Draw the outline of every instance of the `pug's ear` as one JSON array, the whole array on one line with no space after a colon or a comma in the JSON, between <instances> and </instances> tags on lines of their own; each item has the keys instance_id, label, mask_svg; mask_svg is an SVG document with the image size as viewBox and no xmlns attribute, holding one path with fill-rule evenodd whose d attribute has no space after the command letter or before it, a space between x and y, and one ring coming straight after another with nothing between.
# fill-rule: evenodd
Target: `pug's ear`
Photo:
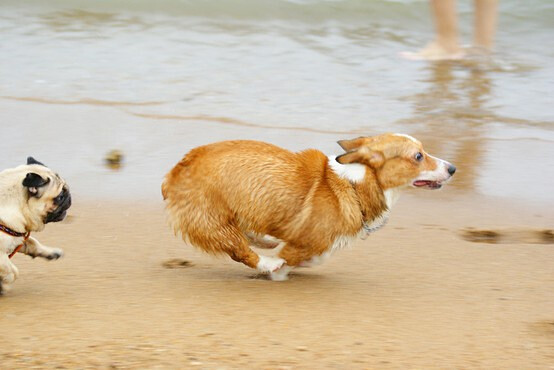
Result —
<instances>
[{"instance_id":1,"label":"pug's ear","mask_svg":"<svg viewBox=\"0 0 554 370\"><path fill-rule=\"evenodd\" d=\"M348 164L355 163L364 164L375 169L380 168L383 164L385 160L383 153L379 151L373 151L366 147L360 147L360 148L352 150L344 154L337 156L336 159L337 162L343 164Z\"/></svg>"},{"instance_id":2,"label":"pug's ear","mask_svg":"<svg viewBox=\"0 0 554 370\"><path fill-rule=\"evenodd\" d=\"M35 173L27 173L25 178L22 183L22 185L28 188L28 192L33 196L40 196L39 193L40 188L44 186L50 182L49 178L45 179L43 178L39 175Z\"/></svg>"},{"instance_id":3,"label":"pug's ear","mask_svg":"<svg viewBox=\"0 0 554 370\"><path fill-rule=\"evenodd\" d=\"M45 166L44 164L40 162L33 158L34 157L29 156L28 158L27 156L27 165L32 165L36 164L38 165Z\"/></svg>"},{"instance_id":4,"label":"pug's ear","mask_svg":"<svg viewBox=\"0 0 554 370\"><path fill-rule=\"evenodd\" d=\"M336 142L346 151L351 151L360 147L365 143L366 139L365 137L359 137L354 139L348 140L340 140Z\"/></svg>"}]
</instances>

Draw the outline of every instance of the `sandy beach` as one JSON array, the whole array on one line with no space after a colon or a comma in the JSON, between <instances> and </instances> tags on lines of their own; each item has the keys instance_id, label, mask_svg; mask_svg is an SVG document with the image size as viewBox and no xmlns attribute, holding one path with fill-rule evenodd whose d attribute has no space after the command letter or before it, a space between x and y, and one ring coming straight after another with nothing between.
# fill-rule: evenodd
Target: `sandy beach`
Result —
<instances>
[{"instance_id":1,"label":"sandy beach","mask_svg":"<svg viewBox=\"0 0 554 370\"><path fill-rule=\"evenodd\" d=\"M65 248L66 256L57 262L34 260L20 254L14 258L22 273L12 292L0 298L2 335L0 341L3 368L41 367L56 368L218 368L307 369L318 368L381 369L518 368L551 369L554 358L554 316L552 234L545 233L554 215L551 207L533 208L496 199L471 196L452 197L446 189L440 192L404 195L386 227L350 249L339 252L327 264L311 269L297 269L287 282L270 282L255 272L226 258L214 259L192 249L169 233L161 203L76 203L69 221L49 227L40 237L44 243ZM503 242L476 243L463 232L470 228L506 235Z\"/></svg>"}]
</instances>

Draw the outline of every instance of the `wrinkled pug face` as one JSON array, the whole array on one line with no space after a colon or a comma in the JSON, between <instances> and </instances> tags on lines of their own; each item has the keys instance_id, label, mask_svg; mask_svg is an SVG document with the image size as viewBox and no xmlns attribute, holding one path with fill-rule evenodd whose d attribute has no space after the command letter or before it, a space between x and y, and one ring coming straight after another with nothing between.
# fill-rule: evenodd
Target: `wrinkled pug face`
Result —
<instances>
[{"instance_id":1,"label":"wrinkled pug face","mask_svg":"<svg viewBox=\"0 0 554 370\"><path fill-rule=\"evenodd\" d=\"M30 217L34 219L39 218L43 224L62 221L65 217L68 209L71 205L71 197L68 186L61 177L43 164L37 161L30 156L27 160L27 166L22 166L26 173L22 183L23 188L26 193L27 207L26 207Z\"/></svg>"}]
</instances>

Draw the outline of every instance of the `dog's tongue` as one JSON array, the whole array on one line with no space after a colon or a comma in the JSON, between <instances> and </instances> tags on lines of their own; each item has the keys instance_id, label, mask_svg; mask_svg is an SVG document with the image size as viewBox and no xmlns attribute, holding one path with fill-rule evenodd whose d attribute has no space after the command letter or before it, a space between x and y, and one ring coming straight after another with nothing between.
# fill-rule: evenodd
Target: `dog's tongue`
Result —
<instances>
[{"instance_id":1,"label":"dog's tongue","mask_svg":"<svg viewBox=\"0 0 554 370\"><path fill-rule=\"evenodd\" d=\"M441 188L442 184L441 183L437 181L425 180L418 180L413 182L413 185L417 187L425 187L429 189L437 189Z\"/></svg>"},{"instance_id":2,"label":"dog's tongue","mask_svg":"<svg viewBox=\"0 0 554 370\"><path fill-rule=\"evenodd\" d=\"M414 181L413 184L415 186L423 186L430 185L431 181L423 180L416 180L418 181Z\"/></svg>"}]
</instances>

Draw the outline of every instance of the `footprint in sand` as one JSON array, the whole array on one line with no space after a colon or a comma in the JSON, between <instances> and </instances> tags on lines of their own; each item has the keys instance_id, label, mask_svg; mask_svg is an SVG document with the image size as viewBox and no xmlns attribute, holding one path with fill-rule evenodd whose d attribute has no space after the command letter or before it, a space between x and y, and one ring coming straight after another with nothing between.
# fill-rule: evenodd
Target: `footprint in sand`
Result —
<instances>
[{"instance_id":1,"label":"footprint in sand","mask_svg":"<svg viewBox=\"0 0 554 370\"><path fill-rule=\"evenodd\" d=\"M477 243L500 244L554 244L554 231L550 229L537 230L533 229L500 229L494 230L467 228L461 230L461 237L468 241Z\"/></svg>"},{"instance_id":2,"label":"footprint in sand","mask_svg":"<svg viewBox=\"0 0 554 370\"><path fill-rule=\"evenodd\" d=\"M162 265L165 268L171 269L182 268L186 268L194 266L192 262L186 260L175 258L176 259L171 259L163 262Z\"/></svg>"}]
</instances>

